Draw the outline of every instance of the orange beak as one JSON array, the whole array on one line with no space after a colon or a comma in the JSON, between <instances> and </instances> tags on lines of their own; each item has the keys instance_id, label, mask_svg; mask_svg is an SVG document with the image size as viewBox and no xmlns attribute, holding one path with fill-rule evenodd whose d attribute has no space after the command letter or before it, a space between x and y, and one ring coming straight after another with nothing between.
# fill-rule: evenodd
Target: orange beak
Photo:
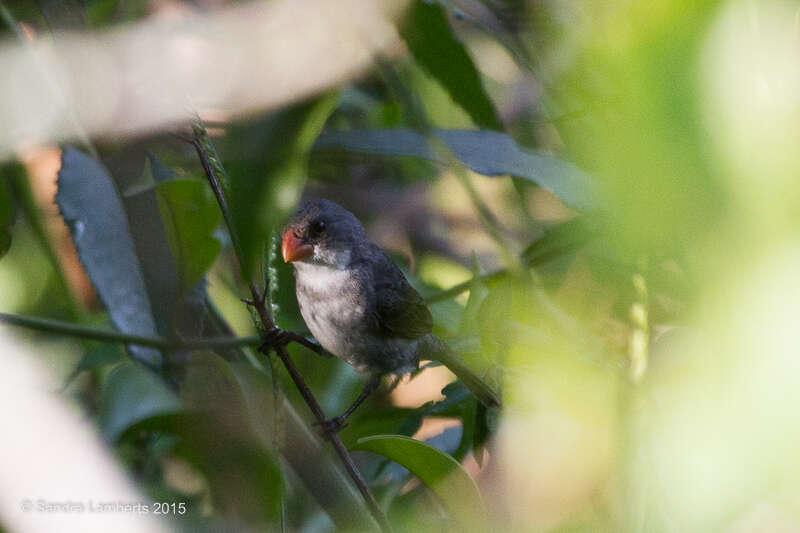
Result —
<instances>
[{"instance_id":1,"label":"orange beak","mask_svg":"<svg viewBox=\"0 0 800 533\"><path fill-rule=\"evenodd\" d=\"M282 239L282 255L285 262L291 262L303 259L313 254L313 246L304 242L303 240L295 236L294 232L290 229L285 232Z\"/></svg>"}]
</instances>

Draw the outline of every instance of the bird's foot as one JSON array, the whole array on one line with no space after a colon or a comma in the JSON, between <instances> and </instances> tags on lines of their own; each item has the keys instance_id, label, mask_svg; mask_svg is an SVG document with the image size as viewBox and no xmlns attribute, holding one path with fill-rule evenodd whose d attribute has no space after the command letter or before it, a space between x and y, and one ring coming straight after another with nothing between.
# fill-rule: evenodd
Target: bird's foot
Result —
<instances>
[{"instance_id":1,"label":"bird's foot","mask_svg":"<svg viewBox=\"0 0 800 533\"><path fill-rule=\"evenodd\" d=\"M333 356L326 351L315 341L295 332L274 327L270 330L262 334L262 341L257 350L266 354L272 349L285 346L291 342L296 342L310 349L320 355L327 357Z\"/></svg>"},{"instance_id":2,"label":"bird's foot","mask_svg":"<svg viewBox=\"0 0 800 533\"><path fill-rule=\"evenodd\" d=\"M324 438L337 433L347 426L346 416L342 415L330 418L314 424L319 427L321 434Z\"/></svg>"},{"instance_id":3,"label":"bird's foot","mask_svg":"<svg viewBox=\"0 0 800 533\"><path fill-rule=\"evenodd\" d=\"M290 331L281 329L277 327L274 327L268 331L267 331L262 334L262 342L258 348L258 352L267 353L272 349L285 346L289 343L296 339L299 335Z\"/></svg>"}]
</instances>

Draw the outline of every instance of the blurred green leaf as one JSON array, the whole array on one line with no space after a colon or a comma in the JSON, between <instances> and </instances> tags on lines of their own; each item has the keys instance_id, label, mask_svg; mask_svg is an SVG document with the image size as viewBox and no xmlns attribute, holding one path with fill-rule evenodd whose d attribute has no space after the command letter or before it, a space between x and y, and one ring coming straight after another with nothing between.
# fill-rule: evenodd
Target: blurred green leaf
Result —
<instances>
[{"instance_id":1,"label":"blurred green leaf","mask_svg":"<svg viewBox=\"0 0 800 533\"><path fill-rule=\"evenodd\" d=\"M64 387L67 387L81 372L98 369L104 366L118 363L124 357L119 345L108 343L102 343L86 351L79 361L75 368L65 380Z\"/></svg>"},{"instance_id":2,"label":"blurred green leaf","mask_svg":"<svg viewBox=\"0 0 800 533\"><path fill-rule=\"evenodd\" d=\"M307 174L307 153L337 103L337 95L329 94L279 111L265 118L237 125L231 128L226 136L222 154L230 180L230 208L233 215L235 230L240 238L244 257L242 266L247 277L251 277L256 270L264 245L268 240L271 231L281 224L299 199Z\"/></svg>"},{"instance_id":3,"label":"blurred green leaf","mask_svg":"<svg viewBox=\"0 0 800 533\"><path fill-rule=\"evenodd\" d=\"M212 193L206 183L193 179L171 179L157 184L156 189L165 230L171 246L183 287L188 288L196 284L204 275L215 259L221 247L220 243L213 234L219 223L221 215Z\"/></svg>"},{"instance_id":4,"label":"blurred green leaf","mask_svg":"<svg viewBox=\"0 0 800 533\"><path fill-rule=\"evenodd\" d=\"M405 436L389 435L361 438L353 449L368 451L382 455L402 465L415 475L436 494L455 519L470 530L480 530L485 529L486 514L479 490L470 476L457 461L447 454L427 444Z\"/></svg>"},{"instance_id":5,"label":"blurred green leaf","mask_svg":"<svg viewBox=\"0 0 800 533\"><path fill-rule=\"evenodd\" d=\"M100 164L88 156L70 147L63 149L61 169L58 174L58 189L56 200L62 215L69 228L80 258L101 299L105 305L116 328L123 332L155 337L157 332L141 269L120 197L110 177ZM157 367L161 361L161 354L155 349L130 345L129 350L134 357L146 364Z\"/></svg>"},{"instance_id":6,"label":"blurred green leaf","mask_svg":"<svg viewBox=\"0 0 800 533\"><path fill-rule=\"evenodd\" d=\"M472 263L473 267L473 277L470 284L469 294L468 299L461 317L459 328L459 333L463 334L477 331L479 326L480 320L479 310L482 303L489 291L480 278L484 272L473 253Z\"/></svg>"},{"instance_id":7,"label":"blurred green leaf","mask_svg":"<svg viewBox=\"0 0 800 533\"><path fill-rule=\"evenodd\" d=\"M522 148L508 135L492 131L449 130L437 129L435 133L462 163L477 173L489 176L514 176L528 180L552 192L568 205L578 209L590 209L598 207L594 181L590 176L572 164L554 157ZM437 161L437 157L428 145L425 136L410 129L390 129L353 130L326 132L319 136L313 149L336 149L390 156L411 156Z\"/></svg>"},{"instance_id":8,"label":"blurred green leaf","mask_svg":"<svg viewBox=\"0 0 800 533\"><path fill-rule=\"evenodd\" d=\"M92 26L101 26L111 21L114 12L117 8L118 0L94 0L86 3L86 14L87 22Z\"/></svg>"},{"instance_id":9,"label":"blurred green leaf","mask_svg":"<svg viewBox=\"0 0 800 533\"><path fill-rule=\"evenodd\" d=\"M122 363L111 371L104 384L100 394L98 416L103 435L109 441L114 442L124 433L126 429L136 423L153 416L177 413L181 410L181 404L177 398L155 375L136 363L128 361Z\"/></svg>"},{"instance_id":10,"label":"blurred green leaf","mask_svg":"<svg viewBox=\"0 0 800 533\"><path fill-rule=\"evenodd\" d=\"M601 222L595 218L590 220L585 217L576 217L551 228L542 236L529 245L522 253L522 257L526 266L535 267L572 253L582 247L598 234L598 226Z\"/></svg>"},{"instance_id":11,"label":"blurred green leaf","mask_svg":"<svg viewBox=\"0 0 800 533\"><path fill-rule=\"evenodd\" d=\"M608 7L594 5L587 11L596 13L598 22L584 36L573 60L547 96L559 102L561 109L597 109L578 120L566 121L559 125L559 134L576 161L591 168L598 178L607 207L615 216L609 220L609 230L614 237L609 243L609 251L633 260L644 251L655 253L679 250L684 243L695 241L705 248L707 239L714 239L714 223L729 201L721 186L724 181L714 177L713 147L710 142L717 135L710 131L701 97L702 77L698 62L709 45L709 28L721 2L660 0L652 3L631 4L606 19ZM617 42L607 37L623 33L627 36Z\"/></svg>"},{"instance_id":12,"label":"blurred green leaf","mask_svg":"<svg viewBox=\"0 0 800 533\"><path fill-rule=\"evenodd\" d=\"M191 423L178 428L182 436L180 452L210 478L218 481L212 485L214 498L226 513L232 513L254 524L273 521L279 516L283 479L279 466L269 441L259 436L253 418L252 403L264 399L261 395L245 393L230 364L209 350L195 353L182 386L181 398L195 416ZM266 405L266 411L259 413L268 427L273 428L272 405ZM265 397L271 403L272 393Z\"/></svg>"},{"instance_id":13,"label":"blurred green leaf","mask_svg":"<svg viewBox=\"0 0 800 533\"><path fill-rule=\"evenodd\" d=\"M417 62L444 86L454 101L464 108L478 127L495 130L503 129L494 107L481 82L480 75L462 43L455 37L449 24L443 7L437 4L417 0L411 9L407 19L401 29L402 35Z\"/></svg>"},{"instance_id":14,"label":"blurred green leaf","mask_svg":"<svg viewBox=\"0 0 800 533\"><path fill-rule=\"evenodd\" d=\"M76 366L75 372L80 372L86 370L93 370L103 366L117 363L122 359L123 354L117 344L103 343L86 351Z\"/></svg>"},{"instance_id":15,"label":"blurred green leaf","mask_svg":"<svg viewBox=\"0 0 800 533\"><path fill-rule=\"evenodd\" d=\"M201 417L188 428L195 433L185 444L192 447L181 451L208 474L210 478L238 484L238 491L220 495L227 507L247 516L275 516L280 500L272 497L280 495L281 471L270 472L265 465L250 467L258 459L265 463L278 449L313 497L340 529L350 531L373 531L375 525L362 499L335 461L324 452L319 441L284 398L275 394L269 376L248 364L230 364L210 352L196 353L188 370L182 395L187 407ZM245 453L245 462L234 461L237 453Z\"/></svg>"}]
</instances>

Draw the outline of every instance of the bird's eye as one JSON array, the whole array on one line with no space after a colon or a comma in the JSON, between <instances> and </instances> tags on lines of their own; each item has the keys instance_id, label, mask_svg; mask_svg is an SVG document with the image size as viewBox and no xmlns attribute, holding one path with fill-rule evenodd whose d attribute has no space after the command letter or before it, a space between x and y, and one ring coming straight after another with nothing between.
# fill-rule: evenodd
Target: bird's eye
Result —
<instances>
[{"instance_id":1,"label":"bird's eye","mask_svg":"<svg viewBox=\"0 0 800 533\"><path fill-rule=\"evenodd\" d=\"M316 220L310 225L310 229L312 234L317 235L321 233L325 230L326 226L325 221L321 220Z\"/></svg>"}]
</instances>

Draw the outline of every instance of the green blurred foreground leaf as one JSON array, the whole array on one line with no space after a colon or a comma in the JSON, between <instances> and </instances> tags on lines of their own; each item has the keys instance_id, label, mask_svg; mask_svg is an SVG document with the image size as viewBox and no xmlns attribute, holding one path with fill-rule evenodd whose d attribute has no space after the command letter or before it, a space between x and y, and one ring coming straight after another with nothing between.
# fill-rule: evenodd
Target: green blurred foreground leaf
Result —
<instances>
[{"instance_id":1,"label":"green blurred foreground leaf","mask_svg":"<svg viewBox=\"0 0 800 533\"><path fill-rule=\"evenodd\" d=\"M514 176L528 180L552 192L568 205L578 209L590 209L598 207L595 185L591 176L572 164L554 157L537 153L521 148L510 136L498 132L482 130L454 130L436 129L435 133L462 163L477 173L489 176ZM324 132L317 140L314 149L338 149L378 155L417 157L441 162L429 146L424 135L407 128Z\"/></svg>"},{"instance_id":2,"label":"green blurred foreground leaf","mask_svg":"<svg viewBox=\"0 0 800 533\"><path fill-rule=\"evenodd\" d=\"M467 112L478 127L496 130L501 130L502 126L495 109L482 84L480 75L462 43L454 36L442 6L417 0L414 4L406 21L401 30L402 35L417 62L444 86L453 100Z\"/></svg>"},{"instance_id":3,"label":"green blurred foreground leaf","mask_svg":"<svg viewBox=\"0 0 800 533\"><path fill-rule=\"evenodd\" d=\"M486 529L486 514L479 491L471 477L453 457L425 443L406 436L388 435L361 438L352 449L368 451L382 455L402 465L415 475L436 494L454 518L470 531Z\"/></svg>"},{"instance_id":4,"label":"green blurred foreground leaf","mask_svg":"<svg viewBox=\"0 0 800 533\"><path fill-rule=\"evenodd\" d=\"M120 331L145 336L158 336L141 269L120 197L112 180L103 167L92 158L70 147L66 147L62 154L62 165L58 175L58 189L56 200L62 215L69 228L80 258L101 299L108 310L113 323ZM156 349L139 346L129 346L130 353L140 361L151 366L158 366L161 362L161 355Z\"/></svg>"}]
</instances>

